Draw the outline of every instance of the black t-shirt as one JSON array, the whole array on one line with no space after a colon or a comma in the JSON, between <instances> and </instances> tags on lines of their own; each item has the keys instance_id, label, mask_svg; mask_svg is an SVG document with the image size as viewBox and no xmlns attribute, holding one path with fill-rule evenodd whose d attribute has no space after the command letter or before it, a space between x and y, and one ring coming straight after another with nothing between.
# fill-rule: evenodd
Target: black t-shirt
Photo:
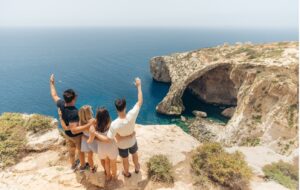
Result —
<instances>
[{"instance_id":1,"label":"black t-shirt","mask_svg":"<svg viewBox=\"0 0 300 190\"><path fill-rule=\"evenodd\" d=\"M74 106L65 106L65 101L60 99L60 100L57 101L57 107L60 108L60 109L62 113L62 118L67 126L69 126L69 123L75 122L79 122L78 109ZM65 133L67 136L71 137L75 137L80 135L83 133L73 134L70 130L66 130Z\"/></svg>"}]
</instances>

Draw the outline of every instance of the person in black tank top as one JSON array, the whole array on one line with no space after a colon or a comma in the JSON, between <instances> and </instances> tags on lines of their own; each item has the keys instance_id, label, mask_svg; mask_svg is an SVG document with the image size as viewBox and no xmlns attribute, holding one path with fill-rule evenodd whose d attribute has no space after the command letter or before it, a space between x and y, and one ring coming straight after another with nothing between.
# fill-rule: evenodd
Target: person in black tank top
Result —
<instances>
[{"instance_id":1,"label":"person in black tank top","mask_svg":"<svg viewBox=\"0 0 300 190\"><path fill-rule=\"evenodd\" d=\"M71 129L78 126L79 118L78 114L78 110L75 106L76 101L77 97L76 93L71 89L66 90L63 95L64 99L64 100L60 99L56 91L54 81L54 75L52 74L50 78L50 87L51 95L53 100L56 104L59 109L60 117L60 119L64 121L66 124L66 128L64 127L65 136L68 146L69 152L69 156L72 167L71 167L74 171L77 167L77 163L75 161L75 156L76 148L79 154L80 164L80 169L82 170L86 167L85 161L84 154L81 150L81 139L82 133L73 133L72 134Z\"/></svg>"}]
</instances>

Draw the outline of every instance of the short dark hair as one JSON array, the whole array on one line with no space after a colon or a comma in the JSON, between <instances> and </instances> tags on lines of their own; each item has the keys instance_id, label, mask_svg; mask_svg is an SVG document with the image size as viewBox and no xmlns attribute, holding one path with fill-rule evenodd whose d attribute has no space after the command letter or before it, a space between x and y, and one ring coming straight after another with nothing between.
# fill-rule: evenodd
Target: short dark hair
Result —
<instances>
[{"instance_id":1,"label":"short dark hair","mask_svg":"<svg viewBox=\"0 0 300 190\"><path fill-rule=\"evenodd\" d=\"M126 105L126 101L125 98L121 98L123 99L116 99L115 102L115 106L118 111L121 112L125 109Z\"/></svg>"},{"instance_id":2,"label":"short dark hair","mask_svg":"<svg viewBox=\"0 0 300 190\"><path fill-rule=\"evenodd\" d=\"M63 96L66 103L69 103L73 101L77 95L76 94L74 90L73 89L69 89L65 91L64 90Z\"/></svg>"}]
</instances>

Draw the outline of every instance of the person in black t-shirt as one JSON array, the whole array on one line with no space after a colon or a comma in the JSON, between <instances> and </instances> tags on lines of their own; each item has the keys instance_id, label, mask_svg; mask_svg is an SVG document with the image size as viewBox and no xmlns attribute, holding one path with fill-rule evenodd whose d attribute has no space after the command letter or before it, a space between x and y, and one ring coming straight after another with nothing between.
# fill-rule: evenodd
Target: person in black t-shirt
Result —
<instances>
[{"instance_id":1,"label":"person in black t-shirt","mask_svg":"<svg viewBox=\"0 0 300 190\"><path fill-rule=\"evenodd\" d=\"M79 118L78 114L78 110L75 106L76 101L77 97L76 93L71 89L65 90L63 96L64 100L60 99L57 94L55 87L54 80L54 75L52 74L50 78L50 87L51 95L54 101L59 109L59 113L60 119L62 119L66 124L66 128L64 128L66 141L67 141L69 152L69 156L70 162L72 166L71 169L75 170L77 166L77 163L75 161L75 156L76 148L79 154L80 164L80 170L84 170L85 166L85 161L84 154L81 150L81 139L82 133L73 134L70 130L78 126Z\"/></svg>"}]
</instances>

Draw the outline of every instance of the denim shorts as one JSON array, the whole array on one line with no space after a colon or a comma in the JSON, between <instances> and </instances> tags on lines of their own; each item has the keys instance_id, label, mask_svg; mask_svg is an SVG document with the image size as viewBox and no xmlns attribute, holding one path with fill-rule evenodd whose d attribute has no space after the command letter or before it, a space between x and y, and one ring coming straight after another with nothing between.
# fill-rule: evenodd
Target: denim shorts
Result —
<instances>
[{"instance_id":1,"label":"denim shorts","mask_svg":"<svg viewBox=\"0 0 300 190\"><path fill-rule=\"evenodd\" d=\"M118 151L119 149L119 153L120 157L125 158L127 158L129 156L129 152L131 154L135 154L138 150L138 148L137 141L133 146L127 149L120 149L119 147Z\"/></svg>"}]
</instances>

